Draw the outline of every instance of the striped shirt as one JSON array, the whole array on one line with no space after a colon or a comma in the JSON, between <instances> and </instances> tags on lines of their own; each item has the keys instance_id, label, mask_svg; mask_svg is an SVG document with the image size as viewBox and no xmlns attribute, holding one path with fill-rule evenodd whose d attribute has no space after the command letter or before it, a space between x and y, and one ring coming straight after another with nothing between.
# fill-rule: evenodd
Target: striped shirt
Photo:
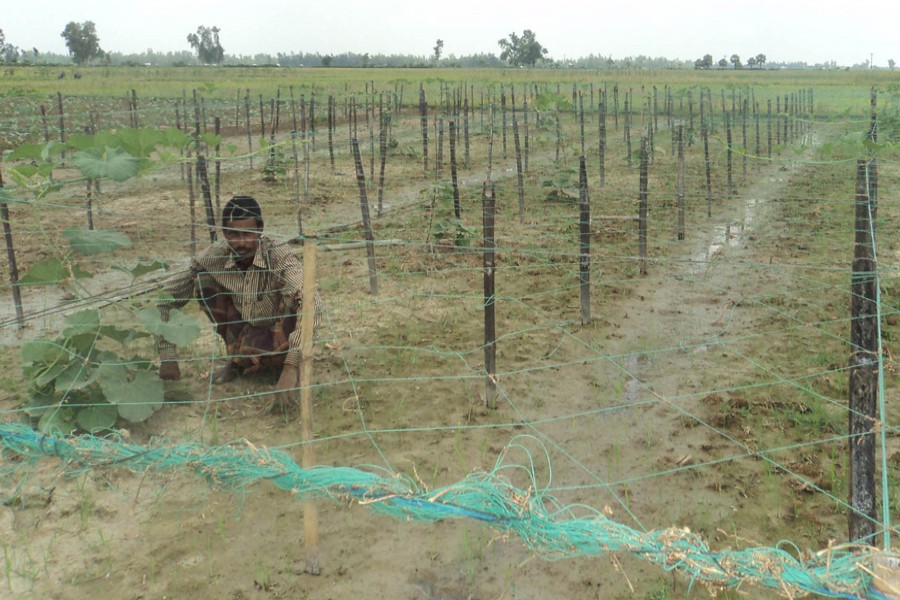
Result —
<instances>
[{"instance_id":1,"label":"striped shirt","mask_svg":"<svg viewBox=\"0 0 900 600\"><path fill-rule=\"evenodd\" d=\"M276 328L285 317L293 315L302 316L303 270L302 262L287 246L278 244L263 234L259 240L259 246L252 265L246 270L237 265L228 243L223 240L214 243L192 260L187 271L178 274L163 287L164 300L158 305L163 322L169 321L169 311L174 308L181 308L193 299L201 277L213 279L218 285L231 293L233 301L243 320L255 327ZM299 323L289 337L289 350L284 363L296 365L300 362L301 328ZM160 357L163 361L176 359L176 345L160 337L158 344ZM316 309L314 321L314 332L320 327L322 307L321 300L316 292L315 299Z\"/></svg>"}]
</instances>

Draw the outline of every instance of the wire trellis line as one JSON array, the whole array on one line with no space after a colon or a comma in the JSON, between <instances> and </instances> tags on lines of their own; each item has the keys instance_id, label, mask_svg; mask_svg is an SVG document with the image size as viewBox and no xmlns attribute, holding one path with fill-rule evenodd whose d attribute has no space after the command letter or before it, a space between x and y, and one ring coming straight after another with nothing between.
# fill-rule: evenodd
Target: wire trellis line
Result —
<instances>
[{"instance_id":1,"label":"wire trellis line","mask_svg":"<svg viewBox=\"0 0 900 600\"><path fill-rule=\"evenodd\" d=\"M15 454L33 461L48 457L59 458L68 472L119 467L134 472L189 471L205 479L212 488L230 492L242 491L261 481L268 481L300 498L325 498L343 504L365 505L373 511L408 521L435 521L454 518L467 518L481 521L505 534L516 534L535 555L550 560L628 552L667 571L676 571L712 589L732 589L747 584L762 586L787 597L810 593L839 598L860 598L866 594L874 567L872 551L858 546L841 546L804 554L788 543L737 550L712 551L700 536L683 527L641 532L610 519L599 510L582 505L563 506L537 483L532 455L521 436L512 439L490 471L472 473L456 483L430 490L409 476L381 469L319 466L304 470L283 451L256 446L248 441L215 446L158 439L145 446L128 443L117 436L100 437L89 435L59 437L44 435L23 424L0 425L0 446L5 454ZM10 463L0 471L1 477L10 477L29 467L29 461ZM514 486L506 476L525 474L530 483L526 490ZM509 456L523 451L525 458L521 464L506 461Z\"/></svg>"}]
</instances>

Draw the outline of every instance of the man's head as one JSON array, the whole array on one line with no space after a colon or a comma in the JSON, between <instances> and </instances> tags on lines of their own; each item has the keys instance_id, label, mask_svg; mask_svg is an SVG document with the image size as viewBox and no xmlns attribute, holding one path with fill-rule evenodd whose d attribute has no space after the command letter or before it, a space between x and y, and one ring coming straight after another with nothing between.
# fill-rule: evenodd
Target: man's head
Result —
<instances>
[{"instance_id":1,"label":"man's head","mask_svg":"<svg viewBox=\"0 0 900 600\"><path fill-rule=\"evenodd\" d=\"M246 269L252 264L259 246L259 238L263 228L263 221L259 204L255 199L249 196L235 196L225 204L222 214L222 228L225 239L234 255L236 264Z\"/></svg>"}]
</instances>

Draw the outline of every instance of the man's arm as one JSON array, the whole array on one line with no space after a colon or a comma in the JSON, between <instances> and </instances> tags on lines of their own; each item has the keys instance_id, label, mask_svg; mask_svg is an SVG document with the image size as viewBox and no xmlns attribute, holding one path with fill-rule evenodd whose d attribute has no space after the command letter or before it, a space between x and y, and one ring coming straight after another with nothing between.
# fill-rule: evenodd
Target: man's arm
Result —
<instances>
[{"instance_id":1,"label":"man's arm","mask_svg":"<svg viewBox=\"0 0 900 600\"><path fill-rule=\"evenodd\" d=\"M193 296L195 283L199 267L196 260L192 260L190 266L186 271L176 274L162 289L163 295L167 298L157 303L161 319L164 323L169 321L169 314L172 309L178 309L184 306ZM159 375L163 380L178 380L181 375L177 360L177 346L159 335L157 343L158 351L161 360Z\"/></svg>"}]
</instances>

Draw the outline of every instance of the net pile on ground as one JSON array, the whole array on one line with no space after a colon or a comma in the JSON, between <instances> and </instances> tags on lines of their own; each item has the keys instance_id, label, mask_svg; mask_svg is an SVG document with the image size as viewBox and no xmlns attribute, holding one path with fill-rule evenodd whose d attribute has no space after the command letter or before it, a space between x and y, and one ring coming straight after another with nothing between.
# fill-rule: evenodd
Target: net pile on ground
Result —
<instances>
[{"instance_id":1,"label":"net pile on ground","mask_svg":"<svg viewBox=\"0 0 900 600\"><path fill-rule=\"evenodd\" d=\"M57 437L43 435L24 425L8 424L0 425L0 447L4 452L35 461L47 457L59 457L67 471L122 467L133 472L184 470L202 476L213 489L239 492L264 479L297 496L327 498L340 503L356 503L400 519L434 521L450 518L477 518L504 533L516 533L533 552L546 560L627 552L717 590L749 584L767 587L790 598L810 592L837 598L863 598L869 585L873 561L871 553L855 547L832 548L797 558L781 548L756 547L739 550L712 551L700 537L687 529L673 528L642 532L615 522L589 506L563 507L536 484L532 467L505 463L503 453L491 471L474 473L455 483L430 491L405 475L374 469L321 466L303 470L283 451L257 447L249 442L217 446L159 440L145 446L128 443L115 436L99 437L89 435ZM515 487L501 473L509 468L529 473L533 484L527 490ZM28 468L28 461L7 462L0 475L9 476Z\"/></svg>"}]
</instances>

